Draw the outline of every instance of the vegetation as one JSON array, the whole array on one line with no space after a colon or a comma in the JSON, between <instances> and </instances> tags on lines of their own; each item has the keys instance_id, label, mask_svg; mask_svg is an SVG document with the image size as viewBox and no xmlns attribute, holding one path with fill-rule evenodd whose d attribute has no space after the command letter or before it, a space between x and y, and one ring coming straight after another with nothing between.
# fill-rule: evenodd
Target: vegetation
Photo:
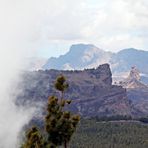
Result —
<instances>
[{"instance_id":1,"label":"vegetation","mask_svg":"<svg viewBox=\"0 0 148 148\"><path fill-rule=\"evenodd\" d=\"M75 133L70 145L70 148L148 148L148 126L147 124L143 124L137 121L114 121L110 122L102 121L104 122L99 122L95 119L85 119L81 120L79 127L76 133Z\"/></svg>"},{"instance_id":2,"label":"vegetation","mask_svg":"<svg viewBox=\"0 0 148 148\"><path fill-rule=\"evenodd\" d=\"M140 121L144 123L148 123L148 117L142 117L138 119Z\"/></svg>"},{"instance_id":3,"label":"vegetation","mask_svg":"<svg viewBox=\"0 0 148 148\"><path fill-rule=\"evenodd\" d=\"M64 76L63 77L62 75L58 77L55 84L55 88L60 92L60 96L62 97L58 98L55 96L50 96L48 100L47 109L47 114L45 118L44 127L45 125L45 130L46 131L42 132L36 127L31 127L33 128L29 129L26 135L26 140L24 144L23 143L22 148L55 148L58 146L62 146L62 145L66 148L67 148L67 145L71 139L72 136L75 131L80 118L78 115L73 115L70 111L66 111L65 108L65 106L71 103L71 100L68 100L64 99L64 93L68 87L68 85Z\"/></svg>"},{"instance_id":4,"label":"vegetation","mask_svg":"<svg viewBox=\"0 0 148 148\"><path fill-rule=\"evenodd\" d=\"M64 99L64 94L68 86L65 77L61 75L57 79L55 83L55 87L60 93L60 97L52 96L48 97L47 112L45 118L44 123L40 122L41 121L35 121L36 125L39 122L39 128L35 126L28 130L26 134L26 138L22 148L55 148L61 146L65 146L63 147L67 148L68 143L70 148L148 148L148 125L144 123L148 123L148 118L146 117L144 118L134 119L130 116L123 116L119 115L107 117L96 117L89 119L82 119L76 132L76 128L80 119L79 115L74 115L65 108L67 105L71 104L71 100ZM140 120L142 123L139 122ZM44 129L41 128L44 127Z\"/></svg>"},{"instance_id":5,"label":"vegetation","mask_svg":"<svg viewBox=\"0 0 148 148\"><path fill-rule=\"evenodd\" d=\"M20 147L23 148L45 148L46 143L45 142L45 141L42 136L40 132L37 128L38 127L33 127L27 131L26 136L26 142Z\"/></svg>"},{"instance_id":6,"label":"vegetation","mask_svg":"<svg viewBox=\"0 0 148 148\"><path fill-rule=\"evenodd\" d=\"M123 115L116 115L112 116L107 116L109 117L105 116L99 116L101 117L97 116L93 118L94 119L98 121L114 121L127 120L133 120L131 116Z\"/></svg>"}]
</instances>

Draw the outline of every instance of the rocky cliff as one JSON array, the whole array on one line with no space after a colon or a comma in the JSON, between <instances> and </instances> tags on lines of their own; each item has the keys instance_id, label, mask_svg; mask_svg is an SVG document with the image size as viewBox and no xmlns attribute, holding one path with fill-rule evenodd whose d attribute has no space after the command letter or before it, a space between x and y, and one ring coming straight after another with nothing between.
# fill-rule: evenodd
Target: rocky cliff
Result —
<instances>
[{"instance_id":1,"label":"rocky cliff","mask_svg":"<svg viewBox=\"0 0 148 148\"><path fill-rule=\"evenodd\" d=\"M132 115L133 114L135 116L147 116L148 114L148 86L141 81L140 71L135 67L132 67L129 73L129 76L124 80L120 83L123 87L127 89L127 94L128 98L131 102Z\"/></svg>"},{"instance_id":2,"label":"rocky cliff","mask_svg":"<svg viewBox=\"0 0 148 148\"><path fill-rule=\"evenodd\" d=\"M22 103L31 102L35 103L39 102L45 104L47 101L47 97L50 95L55 94L59 95L58 94L53 87L54 82L56 78L59 74L61 74L65 75L67 79L70 86L68 90L65 95L65 97L73 100L73 102L70 108L73 112L77 112L83 116L101 116L124 115L131 115L131 110L129 102L126 95L126 89L125 89L120 86L112 85L112 76L110 68L108 64L104 64L97 67L99 68L93 69L86 69L82 71L78 70L72 71L67 71L51 70L31 72L26 73L23 75L24 79L19 86L24 89L18 98L17 103L22 104Z\"/></svg>"},{"instance_id":3,"label":"rocky cliff","mask_svg":"<svg viewBox=\"0 0 148 148\"><path fill-rule=\"evenodd\" d=\"M139 88L137 89L142 89L147 88L147 86L141 82L141 78L139 70L135 67L133 66L130 71L128 77L120 84L125 88L130 89L134 88L133 89Z\"/></svg>"}]
</instances>

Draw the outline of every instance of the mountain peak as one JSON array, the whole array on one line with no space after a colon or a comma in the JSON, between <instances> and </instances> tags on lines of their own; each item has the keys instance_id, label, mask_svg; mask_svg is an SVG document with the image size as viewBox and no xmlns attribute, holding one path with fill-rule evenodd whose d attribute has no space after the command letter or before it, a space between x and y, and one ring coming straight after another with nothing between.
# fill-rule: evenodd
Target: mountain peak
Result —
<instances>
[{"instance_id":1,"label":"mountain peak","mask_svg":"<svg viewBox=\"0 0 148 148\"><path fill-rule=\"evenodd\" d=\"M147 88L147 86L140 81L140 77L141 79L140 74L140 73L138 69L134 66L133 67L132 66L128 77L122 82L122 86L126 88L133 88L131 89L135 88L133 89L138 88Z\"/></svg>"},{"instance_id":2,"label":"mountain peak","mask_svg":"<svg viewBox=\"0 0 148 148\"><path fill-rule=\"evenodd\" d=\"M140 73L138 69L137 70L136 66L135 66L131 67L131 68L128 78L130 80L135 80L139 81L140 79Z\"/></svg>"},{"instance_id":3,"label":"mountain peak","mask_svg":"<svg viewBox=\"0 0 148 148\"><path fill-rule=\"evenodd\" d=\"M130 48L124 49L116 53L108 52L103 50L92 44L85 44L81 43L79 44L74 44L72 45L67 53L56 58L49 58L48 60L42 68L45 69L50 69L69 70L80 70L90 68L95 68L102 64L107 63L108 63L112 66L111 67L113 74L118 73L127 72L130 68L130 67L134 65L140 69L141 73L148 74L148 69L146 68L148 64L148 51L138 50L140 49Z\"/></svg>"},{"instance_id":4,"label":"mountain peak","mask_svg":"<svg viewBox=\"0 0 148 148\"><path fill-rule=\"evenodd\" d=\"M81 48L85 48L86 46L86 48L91 47L95 48L93 47L98 48L94 45L92 44L88 44L80 43L79 44L75 44L71 45L70 49L71 47L71 49L74 48L79 48L77 47Z\"/></svg>"},{"instance_id":5,"label":"mountain peak","mask_svg":"<svg viewBox=\"0 0 148 148\"><path fill-rule=\"evenodd\" d=\"M43 69L65 69L63 70L79 69L77 70L81 69L97 67L99 65L109 62L110 57L111 53L110 52L106 52L92 44L75 44L71 46L69 50L65 55L61 55L60 57L55 59L56 58L50 58L47 63L43 66Z\"/></svg>"},{"instance_id":6,"label":"mountain peak","mask_svg":"<svg viewBox=\"0 0 148 148\"><path fill-rule=\"evenodd\" d=\"M122 53L131 53L129 54L136 52L144 52L146 51L134 48L126 48L118 52L119 54Z\"/></svg>"},{"instance_id":7,"label":"mountain peak","mask_svg":"<svg viewBox=\"0 0 148 148\"><path fill-rule=\"evenodd\" d=\"M70 48L69 52L67 53L72 54L81 54L81 55L85 54L85 53L90 51L91 52L99 53L97 52L100 51L104 51L100 49L99 48L92 44L84 44L80 43L82 44L73 44Z\"/></svg>"}]
</instances>

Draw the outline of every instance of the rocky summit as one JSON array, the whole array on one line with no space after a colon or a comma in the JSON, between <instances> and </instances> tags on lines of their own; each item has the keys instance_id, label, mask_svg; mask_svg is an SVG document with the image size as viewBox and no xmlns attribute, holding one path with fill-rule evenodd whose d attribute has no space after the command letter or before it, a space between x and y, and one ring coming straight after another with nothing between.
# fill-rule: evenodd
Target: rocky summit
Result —
<instances>
[{"instance_id":1,"label":"rocky summit","mask_svg":"<svg viewBox=\"0 0 148 148\"><path fill-rule=\"evenodd\" d=\"M25 72L23 75L23 79L19 85L20 89L22 89L17 101L18 104L28 104L28 102L32 104L46 104L48 96L53 95L60 95L55 90L53 86L56 78L58 75L63 74L67 79L70 86L65 95L65 98L71 99L73 100L70 109L74 112L78 113L84 117L101 116L127 115L131 115L131 109L129 101L126 94L126 89L120 86L112 85L112 75L109 64L104 64L94 69L86 69L82 71L80 70L71 71L55 70L52 69L43 71L43 70L32 72ZM37 105L40 107L42 105Z\"/></svg>"},{"instance_id":2,"label":"rocky summit","mask_svg":"<svg viewBox=\"0 0 148 148\"><path fill-rule=\"evenodd\" d=\"M140 71L134 66L131 69L130 73L129 71L129 76L119 84L123 86L123 87L127 89L127 92L128 100L132 101L131 102L132 114L135 116L147 116L148 114L148 86L141 81Z\"/></svg>"},{"instance_id":3,"label":"rocky summit","mask_svg":"<svg viewBox=\"0 0 148 148\"><path fill-rule=\"evenodd\" d=\"M120 83L124 88L131 89L129 88L133 89L132 88L134 89L139 88L137 89L147 88L147 86L146 85L142 83L140 79L141 79L139 70L134 66L131 68L131 70L128 77L122 82Z\"/></svg>"}]
</instances>

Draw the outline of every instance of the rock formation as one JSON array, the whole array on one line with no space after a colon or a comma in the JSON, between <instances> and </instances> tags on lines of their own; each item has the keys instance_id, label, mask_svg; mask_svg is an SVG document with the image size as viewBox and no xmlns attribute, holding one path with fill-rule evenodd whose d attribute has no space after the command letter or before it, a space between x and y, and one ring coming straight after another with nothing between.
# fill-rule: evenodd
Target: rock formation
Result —
<instances>
[{"instance_id":1,"label":"rock formation","mask_svg":"<svg viewBox=\"0 0 148 148\"><path fill-rule=\"evenodd\" d=\"M65 75L67 79L70 86L67 92L66 93L65 97L73 100L73 102L70 108L73 112L76 112L86 117L95 116L101 116L124 115L131 115L131 110L129 102L127 98L126 91L126 89L125 89L120 86L112 85L112 76L110 68L108 64L104 64L97 67L99 68L93 69L86 69L82 71L81 70L69 71L48 70L44 71L33 72L29 72L24 74L24 78L21 84L20 85L21 88L23 88L23 92L18 98L17 103L22 104L22 103L31 102L35 103L39 102L45 104L46 104L48 96L54 94L58 94L53 87L53 84L56 78L59 74L61 74Z\"/></svg>"},{"instance_id":2,"label":"rock formation","mask_svg":"<svg viewBox=\"0 0 148 148\"><path fill-rule=\"evenodd\" d=\"M134 66L131 68L131 70L128 77L124 80L122 80L124 81L120 83L123 87L128 89L133 88L133 89L138 88L142 88L140 89L148 87L139 80L141 79L139 70Z\"/></svg>"},{"instance_id":3,"label":"rock formation","mask_svg":"<svg viewBox=\"0 0 148 148\"><path fill-rule=\"evenodd\" d=\"M135 116L147 116L148 114L148 89L147 85L143 84L141 81L140 73L138 69L136 67L132 67L128 77L124 80L122 81L124 82L120 83L123 87L127 89L127 94L128 98L131 102L132 108L132 114Z\"/></svg>"}]
</instances>

